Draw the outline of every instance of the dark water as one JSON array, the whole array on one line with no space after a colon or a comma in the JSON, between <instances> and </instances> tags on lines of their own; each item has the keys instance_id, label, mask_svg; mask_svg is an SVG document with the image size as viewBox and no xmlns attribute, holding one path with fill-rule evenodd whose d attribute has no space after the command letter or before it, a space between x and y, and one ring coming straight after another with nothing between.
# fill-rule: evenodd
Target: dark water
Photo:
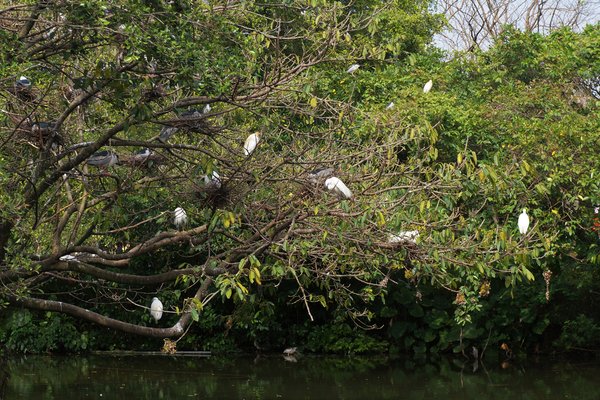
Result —
<instances>
[{"instance_id":1,"label":"dark water","mask_svg":"<svg viewBox=\"0 0 600 400\"><path fill-rule=\"evenodd\" d=\"M1 399L124 399L128 400L139 399L429 399L459 400L508 399L600 399L600 363L557 362L545 361L536 363L480 366L473 373L473 365L459 360L440 360L434 363L368 358L299 357L297 362L289 362L278 356L254 358L250 357L213 358L158 356L95 356L62 357L34 356L8 359L4 368L9 374Z\"/></svg>"}]
</instances>

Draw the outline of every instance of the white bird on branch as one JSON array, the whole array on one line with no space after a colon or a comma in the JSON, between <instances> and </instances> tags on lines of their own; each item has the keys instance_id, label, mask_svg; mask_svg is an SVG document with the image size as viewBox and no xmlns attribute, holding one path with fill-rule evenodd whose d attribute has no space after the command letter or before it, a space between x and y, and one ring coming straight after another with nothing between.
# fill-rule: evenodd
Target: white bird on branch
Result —
<instances>
[{"instance_id":1,"label":"white bird on branch","mask_svg":"<svg viewBox=\"0 0 600 400\"><path fill-rule=\"evenodd\" d=\"M292 356L296 354L297 352L297 347L292 347L284 349L283 354L287 356Z\"/></svg>"},{"instance_id":2,"label":"white bird on branch","mask_svg":"<svg viewBox=\"0 0 600 400\"><path fill-rule=\"evenodd\" d=\"M156 320L154 321L158 321L161 319L163 312L163 305L161 301L156 297L154 297L151 304L150 308L150 312L151 316Z\"/></svg>"},{"instance_id":3,"label":"white bird on branch","mask_svg":"<svg viewBox=\"0 0 600 400\"><path fill-rule=\"evenodd\" d=\"M423 93L428 93L431 89L433 84L432 80L430 80L424 85L423 89Z\"/></svg>"},{"instance_id":4,"label":"white bird on branch","mask_svg":"<svg viewBox=\"0 0 600 400\"><path fill-rule=\"evenodd\" d=\"M394 108L394 104L395 106L394 102L390 102L386 107L386 110L390 110L390 109Z\"/></svg>"},{"instance_id":5,"label":"white bird on branch","mask_svg":"<svg viewBox=\"0 0 600 400\"><path fill-rule=\"evenodd\" d=\"M64 255L59 258L60 261L71 262L78 262L78 260L75 256L68 254L66 255Z\"/></svg>"},{"instance_id":6,"label":"white bird on branch","mask_svg":"<svg viewBox=\"0 0 600 400\"><path fill-rule=\"evenodd\" d=\"M248 156L254 151L258 144L260 140L261 133L260 132L256 132L256 133L249 135L245 141L244 146L244 153L247 157Z\"/></svg>"},{"instance_id":7,"label":"white bird on branch","mask_svg":"<svg viewBox=\"0 0 600 400\"><path fill-rule=\"evenodd\" d=\"M416 240L420 235L417 229L412 231L400 231L397 235L393 234L389 234L388 241L390 243L405 243L416 244Z\"/></svg>"},{"instance_id":8,"label":"white bird on branch","mask_svg":"<svg viewBox=\"0 0 600 400\"><path fill-rule=\"evenodd\" d=\"M184 226L187 222L187 214L183 208L179 207L177 207L174 212L175 217L174 218L174 223L175 225L178 229Z\"/></svg>"},{"instance_id":9,"label":"white bird on branch","mask_svg":"<svg viewBox=\"0 0 600 400\"><path fill-rule=\"evenodd\" d=\"M524 208L519 216L518 221L518 225L520 233L524 235L527 231L530 223L529 217L526 212L526 209Z\"/></svg>"},{"instance_id":10,"label":"white bird on branch","mask_svg":"<svg viewBox=\"0 0 600 400\"><path fill-rule=\"evenodd\" d=\"M325 185L328 190L332 191L338 195L338 197L348 199L352 198L352 193L348 187L337 177L330 177L325 181Z\"/></svg>"},{"instance_id":11,"label":"white bird on branch","mask_svg":"<svg viewBox=\"0 0 600 400\"><path fill-rule=\"evenodd\" d=\"M351 74L353 73L360 68L360 65L358 64L354 64L350 66L346 72Z\"/></svg>"},{"instance_id":12,"label":"white bird on branch","mask_svg":"<svg viewBox=\"0 0 600 400\"><path fill-rule=\"evenodd\" d=\"M203 109L203 113L206 114L210 112L211 111L211 107L210 104L206 104L204 108Z\"/></svg>"}]
</instances>

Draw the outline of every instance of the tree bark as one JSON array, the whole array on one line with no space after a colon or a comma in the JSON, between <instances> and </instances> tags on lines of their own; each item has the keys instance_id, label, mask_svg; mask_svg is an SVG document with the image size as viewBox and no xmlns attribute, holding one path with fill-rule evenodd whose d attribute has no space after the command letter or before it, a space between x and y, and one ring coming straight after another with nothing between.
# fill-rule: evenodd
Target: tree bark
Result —
<instances>
[{"instance_id":1,"label":"tree bark","mask_svg":"<svg viewBox=\"0 0 600 400\"><path fill-rule=\"evenodd\" d=\"M168 328L155 328L138 325L117 320L75 305L58 301L48 300L30 297L25 297L7 296L9 303L14 306L19 306L31 309L59 312L92 322L102 326L137 335L159 338L168 338L181 336L185 331L191 321L191 313L189 309L183 312L177 323ZM212 278L206 278L196 293L194 298L201 300L205 297L209 287L212 282Z\"/></svg>"}]
</instances>

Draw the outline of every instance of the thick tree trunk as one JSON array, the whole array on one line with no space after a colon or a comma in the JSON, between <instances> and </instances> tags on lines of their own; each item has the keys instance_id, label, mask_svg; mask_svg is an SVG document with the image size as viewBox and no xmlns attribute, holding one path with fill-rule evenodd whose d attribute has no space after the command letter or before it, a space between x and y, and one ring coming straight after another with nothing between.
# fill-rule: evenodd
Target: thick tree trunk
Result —
<instances>
[{"instance_id":1,"label":"thick tree trunk","mask_svg":"<svg viewBox=\"0 0 600 400\"><path fill-rule=\"evenodd\" d=\"M6 246L10 237L10 233L13 226L11 222L5 221L4 221L0 223L0 262L1 264L4 260L6 251Z\"/></svg>"}]
</instances>

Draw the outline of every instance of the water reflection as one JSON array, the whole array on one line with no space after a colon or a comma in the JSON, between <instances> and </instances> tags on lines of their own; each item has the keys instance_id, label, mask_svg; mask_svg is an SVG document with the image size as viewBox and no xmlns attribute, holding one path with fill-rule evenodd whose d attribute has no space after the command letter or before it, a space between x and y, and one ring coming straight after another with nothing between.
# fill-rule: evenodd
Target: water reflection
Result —
<instances>
[{"instance_id":1,"label":"water reflection","mask_svg":"<svg viewBox=\"0 0 600 400\"><path fill-rule=\"evenodd\" d=\"M30 356L8 360L7 367L9 375L4 399L59 399L64 400L89 398L120 399L280 399L446 399L556 399L563 398L596 399L600 388L597 378L600 372L600 364L544 363L508 368L480 368L474 373L471 363L443 360L436 363L416 364L412 361L391 361L384 358L347 358L297 357L297 362L287 362L280 356L254 358L250 357L210 358L160 356L103 356L69 357Z\"/></svg>"}]
</instances>

